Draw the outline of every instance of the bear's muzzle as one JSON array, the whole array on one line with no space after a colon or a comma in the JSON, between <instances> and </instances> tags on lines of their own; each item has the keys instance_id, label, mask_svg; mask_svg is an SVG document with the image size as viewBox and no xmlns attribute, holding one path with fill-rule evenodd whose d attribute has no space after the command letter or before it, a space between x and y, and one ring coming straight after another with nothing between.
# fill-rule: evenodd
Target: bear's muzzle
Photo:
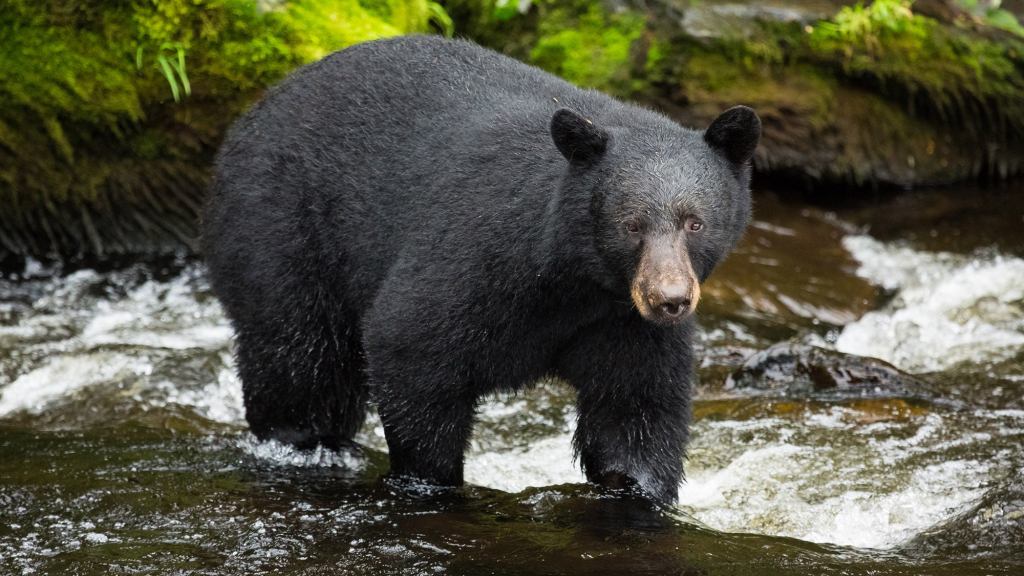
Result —
<instances>
[{"instance_id":1,"label":"bear's muzzle","mask_svg":"<svg viewBox=\"0 0 1024 576\"><path fill-rule=\"evenodd\" d=\"M685 241L680 234L663 234L650 238L645 244L631 287L631 296L634 304L642 316L650 321L666 325L676 324L695 311L700 297L700 285L689 258L685 245Z\"/></svg>"}]
</instances>

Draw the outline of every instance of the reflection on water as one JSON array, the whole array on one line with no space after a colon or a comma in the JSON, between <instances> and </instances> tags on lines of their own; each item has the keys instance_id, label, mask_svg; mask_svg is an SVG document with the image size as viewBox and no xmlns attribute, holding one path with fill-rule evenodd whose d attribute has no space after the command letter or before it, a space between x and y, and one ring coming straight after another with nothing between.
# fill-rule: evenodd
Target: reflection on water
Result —
<instances>
[{"instance_id":1,"label":"reflection on water","mask_svg":"<svg viewBox=\"0 0 1024 576\"><path fill-rule=\"evenodd\" d=\"M938 246L929 230L950 217L941 209L930 219L915 211L912 225L899 237L884 206L876 222L863 208L833 214L759 196L757 220L744 243L706 288L701 313L701 384L687 475L677 508L658 511L641 500L588 488L572 461L573 401L565 385L552 381L520 396L485 401L466 466L467 488L428 493L377 481L387 464L380 422L372 416L358 437L362 450L298 452L280 444L257 442L245 432L239 385L232 366L229 330L196 262L139 266L108 272L82 270L62 275L34 263L22 274L0 283L0 573L110 573L111 567L144 573L549 574L573 573L724 574L1010 574L1024 570L1024 256L1018 236L989 245L962 232L955 243ZM789 389L750 391L722 386L747 357L783 340L882 358L926 380L931 395L907 396L901 387L865 389L857 395L812 398ZM914 210L913 200L915 196L891 200L902 210ZM971 223L993 219L972 204Z\"/></svg>"}]
</instances>

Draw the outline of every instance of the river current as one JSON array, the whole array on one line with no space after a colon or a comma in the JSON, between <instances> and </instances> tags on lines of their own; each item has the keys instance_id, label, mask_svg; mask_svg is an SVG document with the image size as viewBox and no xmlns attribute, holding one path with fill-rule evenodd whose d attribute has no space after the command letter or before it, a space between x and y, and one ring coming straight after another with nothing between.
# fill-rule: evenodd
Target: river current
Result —
<instances>
[{"instance_id":1,"label":"river current","mask_svg":"<svg viewBox=\"0 0 1024 576\"><path fill-rule=\"evenodd\" d=\"M949 190L901 195L830 211L758 193L755 221L741 246L706 287L700 309L700 379L687 472L676 508L661 509L587 486L571 452L574 415L570 390L554 381L517 396L491 398L483 403L466 466L467 488L455 491L412 491L379 481L386 467L386 447L379 422L373 415L358 437L361 452L298 452L279 444L257 442L245 429L240 383L233 368L231 331L205 279L201 263L186 258L111 269L63 269L34 262L0 281L0 574L127 573L194 574L565 574L586 573L727 574L1024 574L1024 191ZM856 366L862 356L891 363L900 383L847 387L741 386L751 355L780 343L820 351Z\"/></svg>"}]
</instances>

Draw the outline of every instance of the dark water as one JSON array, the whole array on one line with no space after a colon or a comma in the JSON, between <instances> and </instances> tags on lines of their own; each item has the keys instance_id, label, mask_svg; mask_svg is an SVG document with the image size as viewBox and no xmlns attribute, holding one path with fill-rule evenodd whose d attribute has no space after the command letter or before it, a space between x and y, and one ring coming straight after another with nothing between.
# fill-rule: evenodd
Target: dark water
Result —
<instances>
[{"instance_id":1,"label":"dark water","mask_svg":"<svg viewBox=\"0 0 1024 576\"><path fill-rule=\"evenodd\" d=\"M470 487L441 493L380 482L386 464L382 432L373 418L361 434L362 454L297 453L279 445L257 443L246 433L230 353L230 332L195 262L64 274L32 263L22 276L0 282L0 574L951 574L1022 574L1024 566L1024 190L960 190L908 194L831 212L758 194L755 224L737 253L706 287L701 305L701 384L687 477L676 509L654 509L642 501L588 487L571 461L572 398L560 383L546 383L519 397L492 399L483 405L466 472ZM872 385L851 392L794 388L741 389L730 376L749 356L782 341L844 354L877 356L914 375L907 387ZM805 377L777 367L775 378Z\"/></svg>"}]
</instances>

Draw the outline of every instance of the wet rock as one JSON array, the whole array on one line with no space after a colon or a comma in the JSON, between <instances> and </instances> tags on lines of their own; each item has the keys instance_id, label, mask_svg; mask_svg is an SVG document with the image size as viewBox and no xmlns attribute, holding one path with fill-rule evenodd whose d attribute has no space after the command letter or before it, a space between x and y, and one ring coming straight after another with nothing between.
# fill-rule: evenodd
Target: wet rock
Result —
<instances>
[{"instance_id":1,"label":"wet rock","mask_svg":"<svg viewBox=\"0 0 1024 576\"><path fill-rule=\"evenodd\" d=\"M689 35L696 38L723 38L746 37L756 32L760 22L798 23L802 25L808 25L828 17L841 7L842 2L830 2L819 0L792 0L787 2L750 3L744 2L667 2L665 8L679 12L681 28Z\"/></svg>"},{"instance_id":2,"label":"wet rock","mask_svg":"<svg viewBox=\"0 0 1024 576\"><path fill-rule=\"evenodd\" d=\"M908 551L925 555L944 554L956 554L960 556L983 557L1020 562L1024 560L1024 476L1018 476L1010 479L1007 484L992 489L976 504L964 512L920 534L907 544Z\"/></svg>"},{"instance_id":3,"label":"wet rock","mask_svg":"<svg viewBox=\"0 0 1024 576\"><path fill-rule=\"evenodd\" d=\"M725 389L747 394L798 396L878 397L927 396L924 382L881 360L845 354L797 342L781 342L749 357L727 380Z\"/></svg>"}]
</instances>

